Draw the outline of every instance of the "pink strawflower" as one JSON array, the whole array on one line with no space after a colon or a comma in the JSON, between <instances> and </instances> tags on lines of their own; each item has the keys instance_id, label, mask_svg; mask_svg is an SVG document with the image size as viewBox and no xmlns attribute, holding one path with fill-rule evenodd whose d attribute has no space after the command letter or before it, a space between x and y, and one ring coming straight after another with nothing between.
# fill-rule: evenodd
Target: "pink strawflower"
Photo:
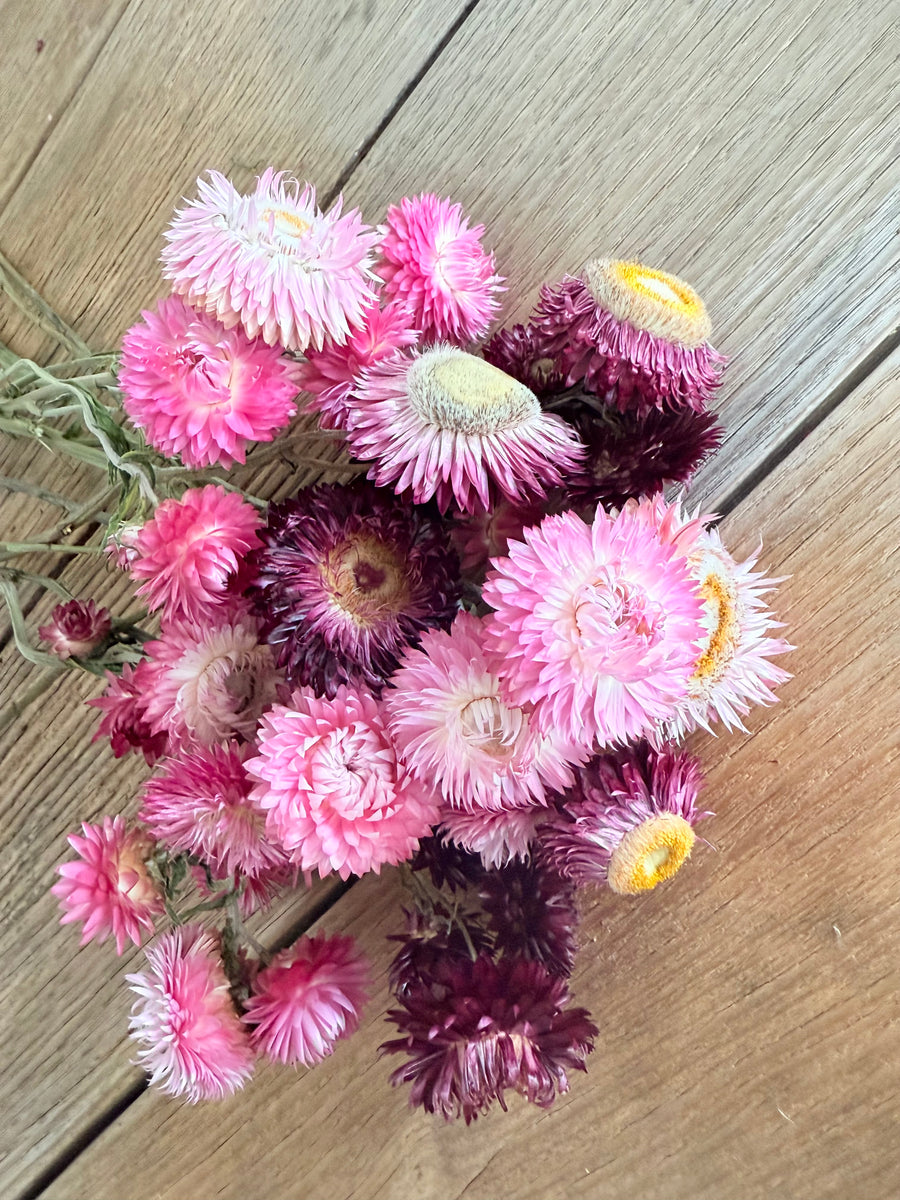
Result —
<instances>
[{"instance_id":1,"label":"pink strawflower","mask_svg":"<svg viewBox=\"0 0 900 1200\"><path fill-rule=\"evenodd\" d=\"M157 839L173 850L197 856L208 863L214 877L221 878L238 873L243 876L258 877L287 870L288 862L285 853L266 839L265 832L265 814L250 798L252 783L244 769L244 761L253 750L232 742L224 746L197 747L163 763L159 771L144 785L139 818Z\"/></svg>"},{"instance_id":2,"label":"pink strawflower","mask_svg":"<svg viewBox=\"0 0 900 1200\"><path fill-rule=\"evenodd\" d=\"M144 581L135 594L144 597L150 610L163 609L166 620L200 621L215 614L228 599L228 586L249 551L261 544L256 534L261 522L254 508L237 494L226 492L222 486L209 484L202 488L188 489L180 500L166 499L157 508L153 518L145 523L136 539L137 556L131 564L131 572L136 579Z\"/></svg>"},{"instance_id":3,"label":"pink strawflower","mask_svg":"<svg viewBox=\"0 0 900 1200\"><path fill-rule=\"evenodd\" d=\"M567 760L574 751L551 734L546 736L536 730L528 711L503 701L497 666L490 661L484 645L484 620L464 611L458 614L450 631L425 632L418 649L407 651L384 696L390 730L403 763L418 780L436 785L447 802L469 810L523 807L545 801L545 789L564 790L573 779Z\"/></svg>"},{"instance_id":4,"label":"pink strawflower","mask_svg":"<svg viewBox=\"0 0 900 1200\"><path fill-rule=\"evenodd\" d=\"M198 924L189 924L165 934L146 952L150 970L125 976L138 998L131 1009L130 1033L142 1046L138 1053L138 1063L149 1073L151 1085L158 1085L165 1094L185 1097L189 1102L226 1097L241 1087L252 1072L254 1059L248 1037L234 1006L219 951L218 937Z\"/></svg>"},{"instance_id":5,"label":"pink strawflower","mask_svg":"<svg viewBox=\"0 0 900 1200\"><path fill-rule=\"evenodd\" d=\"M456 514L451 531L452 542L459 555L463 574L467 576L478 576L486 567L489 559L506 554L510 541L521 540L523 529L539 524L545 513L545 506L540 504L518 505L502 498L488 511L476 511L470 514Z\"/></svg>"},{"instance_id":6,"label":"pink strawflower","mask_svg":"<svg viewBox=\"0 0 900 1200\"><path fill-rule=\"evenodd\" d=\"M426 342L445 339L464 346L484 334L499 307L502 278L495 273L494 256L486 252L481 243L484 225L470 226L461 206L431 193L412 198L404 197L397 206L390 206L381 234L379 274L384 280L384 294L405 304L412 311L414 322Z\"/></svg>"},{"instance_id":7,"label":"pink strawflower","mask_svg":"<svg viewBox=\"0 0 900 1200\"><path fill-rule=\"evenodd\" d=\"M416 504L435 498L443 511L453 502L468 512L491 507L495 490L515 502L542 496L547 487L556 485L579 466L583 450L574 433L558 418L542 412L538 400L530 390L487 362L450 345L381 361L365 371L355 390L349 417L348 443L352 454L363 461L375 461L368 475L379 485L392 485L399 494L409 489Z\"/></svg>"},{"instance_id":8,"label":"pink strawflower","mask_svg":"<svg viewBox=\"0 0 900 1200\"><path fill-rule=\"evenodd\" d=\"M256 1050L278 1061L312 1066L331 1054L338 1040L348 1037L358 1028L361 1010L369 998L370 974L367 962L350 936L319 934L313 937L304 937L274 957L270 965L259 973L246 1006L245 1022L252 1026L251 1043Z\"/></svg>"},{"instance_id":9,"label":"pink strawflower","mask_svg":"<svg viewBox=\"0 0 900 1200\"><path fill-rule=\"evenodd\" d=\"M258 756L245 763L248 774L260 782L252 797L268 813L267 828L270 837L284 847L302 870L318 870L321 876L334 869L343 879L407 859L438 818L438 804L429 789L420 785L399 762L378 705L370 693L341 686L333 700L317 697L310 689L300 688L292 694L290 707L278 704L261 719L258 736Z\"/></svg>"},{"instance_id":10,"label":"pink strawflower","mask_svg":"<svg viewBox=\"0 0 900 1200\"><path fill-rule=\"evenodd\" d=\"M237 737L252 739L260 716L274 702L280 678L270 648L259 641L257 622L249 615L229 619L228 610L223 611L220 625L213 620L197 626L172 624L165 626L159 640L148 643L145 648L150 658L143 701L146 719L155 731L166 731L173 742L211 744Z\"/></svg>"},{"instance_id":11,"label":"pink strawflower","mask_svg":"<svg viewBox=\"0 0 900 1200\"><path fill-rule=\"evenodd\" d=\"M558 286L544 286L531 322L546 354L554 359L554 370L563 377L566 387L578 384L620 410L642 412L665 405L704 411L718 385L726 359L709 345L710 322L700 297L687 284L673 276L634 263L597 259L587 264L581 278L566 277Z\"/></svg>"},{"instance_id":12,"label":"pink strawflower","mask_svg":"<svg viewBox=\"0 0 900 1200\"><path fill-rule=\"evenodd\" d=\"M138 524L123 524L111 530L108 534L104 549L118 569L123 570L129 569L133 561L138 557L137 538L142 526Z\"/></svg>"},{"instance_id":13,"label":"pink strawflower","mask_svg":"<svg viewBox=\"0 0 900 1200\"><path fill-rule=\"evenodd\" d=\"M84 922L81 945L93 939L103 942L110 933L114 934L118 954L122 955L127 939L139 946L144 935L154 933L154 917L164 911L162 893L148 872L145 861L155 849L152 840L143 832L127 828L122 816L105 816L101 825L82 824L83 837L72 834L67 839L81 860L61 864L57 869L61 879L50 890L59 898L63 912L61 923Z\"/></svg>"},{"instance_id":14,"label":"pink strawflower","mask_svg":"<svg viewBox=\"0 0 900 1200\"><path fill-rule=\"evenodd\" d=\"M346 428L351 392L363 369L416 344L419 336L414 327L409 313L400 303L383 307L374 305L365 312L363 325L353 328L344 344L329 342L320 350L309 350L299 369L299 386L311 395L306 408L319 414L319 422L324 428Z\"/></svg>"},{"instance_id":15,"label":"pink strawflower","mask_svg":"<svg viewBox=\"0 0 900 1200\"><path fill-rule=\"evenodd\" d=\"M619 894L636 894L650 889L675 874L690 853L695 841L694 824L711 813L698 811L695 803L704 778L698 761L692 754L669 747L656 750L645 742L611 753L600 755L575 772L575 783L540 830L536 844L537 857L577 885L606 883Z\"/></svg>"},{"instance_id":16,"label":"pink strawflower","mask_svg":"<svg viewBox=\"0 0 900 1200\"><path fill-rule=\"evenodd\" d=\"M86 701L87 705L99 708L103 714L99 727L92 740L96 741L108 736L114 757L119 758L134 750L141 751L150 767L168 750L168 734L166 730L155 731L148 722L144 710L145 687L149 681L147 660L141 660L136 669L127 663L122 665L121 675L106 671L107 686L102 696Z\"/></svg>"},{"instance_id":17,"label":"pink strawflower","mask_svg":"<svg viewBox=\"0 0 900 1200\"><path fill-rule=\"evenodd\" d=\"M98 607L93 599L84 602L74 599L54 607L49 623L39 627L39 635L49 646L52 653L62 660L72 657L83 658L88 656L103 644L111 632L112 624L109 610L104 607Z\"/></svg>"},{"instance_id":18,"label":"pink strawflower","mask_svg":"<svg viewBox=\"0 0 900 1200\"><path fill-rule=\"evenodd\" d=\"M261 336L268 345L303 351L311 344L320 350L326 337L340 343L348 337L352 326L362 325L366 309L374 300L371 265L377 234L364 225L357 209L343 215L340 197L326 215L317 208L315 189L268 167L258 179L254 193L242 196L220 172L212 171L197 181L199 196L177 212L166 235L168 243L162 252L163 274L192 306L213 314L229 328L240 321L249 337Z\"/></svg>"},{"instance_id":19,"label":"pink strawflower","mask_svg":"<svg viewBox=\"0 0 900 1200\"><path fill-rule=\"evenodd\" d=\"M289 423L296 409L297 387L294 364L279 351L258 340L251 340L240 327L228 330L216 319L189 307L178 295L160 300L156 311L142 311L143 320L130 328L123 341L119 380L123 393L123 405L134 426L144 431L148 443L168 457L179 455L186 466L196 468L218 465L227 468L245 461L246 443L268 441Z\"/></svg>"},{"instance_id":20,"label":"pink strawflower","mask_svg":"<svg viewBox=\"0 0 900 1200\"><path fill-rule=\"evenodd\" d=\"M502 660L504 693L511 704L535 704L538 729L555 729L564 739L588 748L638 737L672 715L687 691L687 681L695 663L702 634L700 598L681 554L632 506L612 517L599 508L591 526L571 512L547 517L540 526L524 531L523 542L511 544L508 557L496 560L483 588L484 600L496 610L488 623L488 648Z\"/></svg>"},{"instance_id":21,"label":"pink strawflower","mask_svg":"<svg viewBox=\"0 0 900 1200\"><path fill-rule=\"evenodd\" d=\"M487 870L500 867L515 859L527 859L539 825L547 820L547 811L542 805L534 804L526 808L492 809L481 808L470 810L448 805L441 810L441 824L446 837L469 853L478 855Z\"/></svg>"}]
</instances>

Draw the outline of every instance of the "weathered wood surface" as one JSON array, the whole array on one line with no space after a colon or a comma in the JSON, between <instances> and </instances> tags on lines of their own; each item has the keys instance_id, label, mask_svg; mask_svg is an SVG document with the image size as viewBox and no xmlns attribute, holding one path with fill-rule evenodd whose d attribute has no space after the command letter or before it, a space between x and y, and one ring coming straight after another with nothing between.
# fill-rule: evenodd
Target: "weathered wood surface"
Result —
<instances>
[{"instance_id":1,"label":"weathered wood surface","mask_svg":"<svg viewBox=\"0 0 900 1200\"><path fill-rule=\"evenodd\" d=\"M780 707L754 713L750 734L701 739L709 774L706 800L717 812L690 864L657 892L632 902L598 890L586 899L574 993L598 1017L602 1032L587 1075L547 1114L516 1102L465 1129L405 1109L405 1096L387 1088L390 1063L376 1059L376 1047L386 1035L384 977L390 952L382 937L397 926L401 897L395 884L369 879L358 885L329 912L324 925L357 933L377 964L381 989L359 1034L311 1073L262 1068L242 1098L195 1110L146 1093L49 1188L47 1200L202 1197L364 1198L368 1200L614 1197L620 1200L895 1198L900 1188L894 1133L900 1107L900 1027L897 1022L896 885L892 863L898 851L896 684L891 681L900 664L900 597L892 583L900 517L887 480L900 443L900 353L792 455L725 523L726 540L741 555L756 550L760 527L766 530L765 564L775 573L790 571L777 605L798 645Z\"/></svg>"}]
</instances>

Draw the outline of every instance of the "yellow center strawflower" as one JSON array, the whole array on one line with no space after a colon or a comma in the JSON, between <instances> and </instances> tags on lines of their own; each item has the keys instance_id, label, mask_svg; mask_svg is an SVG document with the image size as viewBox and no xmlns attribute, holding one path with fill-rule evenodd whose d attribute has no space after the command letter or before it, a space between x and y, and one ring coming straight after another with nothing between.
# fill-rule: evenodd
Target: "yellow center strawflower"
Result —
<instances>
[{"instance_id":1,"label":"yellow center strawflower","mask_svg":"<svg viewBox=\"0 0 900 1200\"><path fill-rule=\"evenodd\" d=\"M691 852L695 839L693 828L684 818L672 813L666 813L648 819L626 834L611 856L608 872L608 883L613 890L621 894L636 894L653 888L659 883L675 874Z\"/></svg>"},{"instance_id":2,"label":"yellow center strawflower","mask_svg":"<svg viewBox=\"0 0 900 1200\"><path fill-rule=\"evenodd\" d=\"M732 656L737 639L738 623L735 598L725 581L714 572L710 572L700 585L700 593L706 603L715 611L715 621L706 646L695 667L692 680L704 680L718 673L720 669Z\"/></svg>"},{"instance_id":3,"label":"yellow center strawflower","mask_svg":"<svg viewBox=\"0 0 900 1200\"><path fill-rule=\"evenodd\" d=\"M688 284L674 276L634 262L598 259L587 264L584 270L584 280L597 302L617 319L667 341L679 343L688 348L695 348L710 338L711 324L702 299Z\"/></svg>"},{"instance_id":4,"label":"yellow center strawflower","mask_svg":"<svg viewBox=\"0 0 900 1200\"><path fill-rule=\"evenodd\" d=\"M311 227L311 223L305 220L297 214L287 209L270 209L263 210L260 216L260 222L267 226L271 223L273 227L273 232L282 237L293 238L299 238L305 235Z\"/></svg>"}]
</instances>

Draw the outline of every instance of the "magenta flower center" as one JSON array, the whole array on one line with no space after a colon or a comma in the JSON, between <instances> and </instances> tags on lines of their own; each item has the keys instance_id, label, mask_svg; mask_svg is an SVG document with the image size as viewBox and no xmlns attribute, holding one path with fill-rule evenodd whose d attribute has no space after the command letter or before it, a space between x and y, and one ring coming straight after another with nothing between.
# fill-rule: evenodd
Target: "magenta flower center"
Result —
<instances>
[{"instance_id":1,"label":"magenta flower center","mask_svg":"<svg viewBox=\"0 0 900 1200\"><path fill-rule=\"evenodd\" d=\"M662 606L651 599L643 587L634 581L618 578L612 568L604 567L597 579L577 589L574 600L574 622L578 633L581 653L597 667L598 648L602 648L601 660L605 669L609 670L615 665L618 645L633 659L636 642L646 650L656 646L665 634L665 612Z\"/></svg>"}]
</instances>

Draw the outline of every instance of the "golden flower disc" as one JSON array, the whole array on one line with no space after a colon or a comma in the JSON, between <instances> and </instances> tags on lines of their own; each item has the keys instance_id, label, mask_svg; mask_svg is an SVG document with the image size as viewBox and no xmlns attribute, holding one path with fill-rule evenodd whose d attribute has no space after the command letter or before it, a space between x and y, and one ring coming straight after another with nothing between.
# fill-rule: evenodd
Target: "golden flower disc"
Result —
<instances>
[{"instance_id":1,"label":"golden flower disc","mask_svg":"<svg viewBox=\"0 0 900 1200\"><path fill-rule=\"evenodd\" d=\"M674 875L691 852L695 839L693 828L684 818L672 813L665 813L647 820L626 834L611 856L608 872L608 883L613 890L621 894L636 894L654 888L657 884Z\"/></svg>"},{"instance_id":2,"label":"golden flower disc","mask_svg":"<svg viewBox=\"0 0 900 1200\"><path fill-rule=\"evenodd\" d=\"M596 302L616 318L662 339L694 349L709 339L711 323L701 298L688 284L672 275L646 267L640 263L601 259L588 262L584 270L584 279Z\"/></svg>"}]
</instances>

